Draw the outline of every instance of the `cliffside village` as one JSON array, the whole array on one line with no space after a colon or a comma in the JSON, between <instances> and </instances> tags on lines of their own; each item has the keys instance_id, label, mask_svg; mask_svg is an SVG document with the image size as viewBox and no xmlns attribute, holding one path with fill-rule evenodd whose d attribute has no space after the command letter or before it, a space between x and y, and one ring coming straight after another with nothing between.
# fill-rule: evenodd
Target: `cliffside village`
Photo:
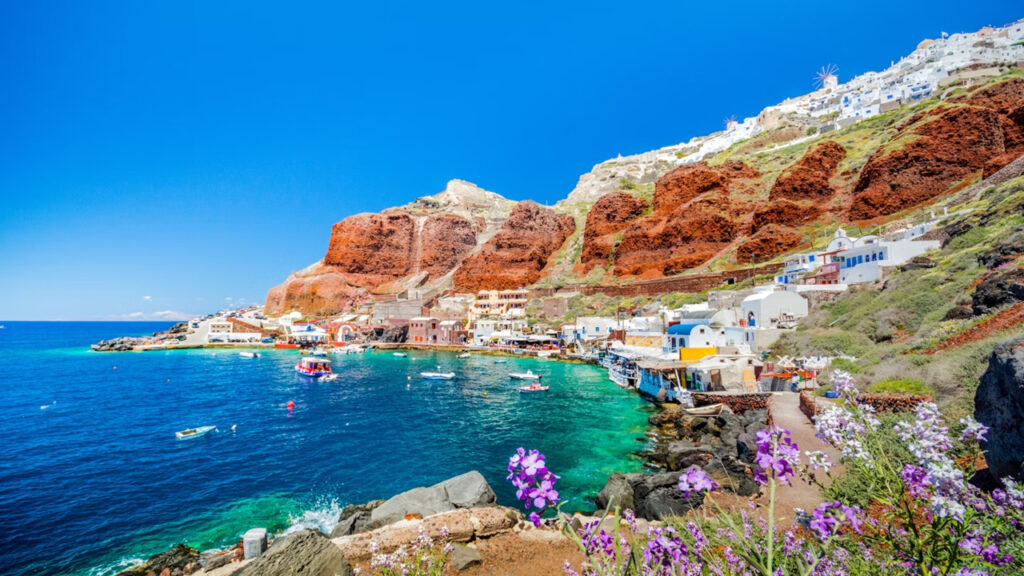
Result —
<instances>
[{"instance_id":1,"label":"cliffside village","mask_svg":"<svg viewBox=\"0 0 1024 576\"><path fill-rule=\"evenodd\" d=\"M883 234L854 237L839 227L823 250L789 255L772 283L747 289L721 289L708 292L706 301L670 309L657 303L613 317L579 315L570 323L553 325L536 319L566 318L577 292L567 291L541 297L529 289L483 290L475 294L444 293L425 305L421 299L395 297L369 304L354 312L326 318L310 318L295 310L279 317L265 317L262 305L222 312L189 321L186 328L161 340L137 343L136 350L229 345L261 346L296 349L319 348L343 353L363 350L362 345L444 349L529 355L594 362L608 368L610 380L653 399L686 402L691 391L753 392L802 389L816 386L816 376L828 367L829 358L778 359L768 362L770 348L785 331L793 330L813 306L829 301L852 286L881 282L896 266L930 265L924 254L939 247L939 241L927 238L938 220L900 227ZM526 308L539 306L529 317Z\"/></svg>"}]
</instances>

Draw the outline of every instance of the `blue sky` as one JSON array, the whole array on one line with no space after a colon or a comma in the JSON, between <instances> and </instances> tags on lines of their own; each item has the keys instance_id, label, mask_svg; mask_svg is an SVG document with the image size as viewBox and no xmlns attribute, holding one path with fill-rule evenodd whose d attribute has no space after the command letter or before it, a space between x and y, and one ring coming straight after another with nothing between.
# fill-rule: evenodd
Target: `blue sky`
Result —
<instances>
[{"instance_id":1,"label":"blue sky","mask_svg":"<svg viewBox=\"0 0 1024 576\"><path fill-rule=\"evenodd\" d=\"M815 70L828 63L840 66L839 79L887 66L928 37L1008 23L1024 15L1017 2L785 3L609 3L299 3L121 2L4 2L0 11L0 319L137 319L212 311L231 303L262 301L268 288L324 255L332 223L354 213L378 210L440 191L450 178L463 178L511 198L553 203L567 195L580 175L604 159L657 148L721 129L725 118L752 116L765 106L812 90Z\"/></svg>"}]
</instances>

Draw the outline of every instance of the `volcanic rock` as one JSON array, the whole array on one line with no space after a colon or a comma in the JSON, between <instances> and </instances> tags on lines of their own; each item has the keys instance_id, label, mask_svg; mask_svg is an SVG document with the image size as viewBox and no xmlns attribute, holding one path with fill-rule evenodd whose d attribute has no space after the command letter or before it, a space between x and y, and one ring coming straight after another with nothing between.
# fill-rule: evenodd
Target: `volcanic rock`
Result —
<instances>
[{"instance_id":1,"label":"volcanic rock","mask_svg":"<svg viewBox=\"0 0 1024 576\"><path fill-rule=\"evenodd\" d=\"M479 551L474 548L470 548L465 545L456 545L453 550L449 559L449 564L457 571L461 571L473 566L478 565L482 563L482 557Z\"/></svg>"},{"instance_id":2,"label":"volcanic rock","mask_svg":"<svg viewBox=\"0 0 1024 576\"><path fill-rule=\"evenodd\" d=\"M989 427L987 441L983 443L987 463L992 474L997 478L1012 476L1023 480L1022 463L1024 459L1024 338L1018 338L998 344L990 357L988 369L983 376L976 392L974 417L979 422Z\"/></svg>"},{"instance_id":3,"label":"volcanic rock","mask_svg":"<svg viewBox=\"0 0 1024 576\"><path fill-rule=\"evenodd\" d=\"M303 530L276 539L271 547L261 556L234 573L233 576L351 576L354 572L340 550L327 537L317 530Z\"/></svg>"},{"instance_id":4,"label":"volcanic rock","mask_svg":"<svg viewBox=\"0 0 1024 576\"><path fill-rule=\"evenodd\" d=\"M178 544L170 550L153 556L143 564L118 573L116 576L145 576L149 574L162 574L165 570L169 574L173 572L184 574L192 574L201 568L199 561L200 555L199 551L183 544Z\"/></svg>"},{"instance_id":5,"label":"volcanic rock","mask_svg":"<svg viewBox=\"0 0 1024 576\"><path fill-rule=\"evenodd\" d=\"M366 527L372 529L401 520L409 515L418 515L424 517L460 508L467 508L494 505L497 497L482 475L475 470L428 487L419 487L394 496L373 509L370 515L370 520Z\"/></svg>"},{"instance_id":6,"label":"volcanic rock","mask_svg":"<svg viewBox=\"0 0 1024 576\"><path fill-rule=\"evenodd\" d=\"M654 474L615 474L610 477L608 482L595 499L599 508L606 509L611 507L630 508L634 511L637 517L652 520L661 520L668 517L681 515L702 505L704 500L704 493L692 492L688 498L678 488L680 472L667 472Z\"/></svg>"},{"instance_id":7,"label":"volcanic rock","mask_svg":"<svg viewBox=\"0 0 1024 576\"><path fill-rule=\"evenodd\" d=\"M1024 283L1024 268L1012 268L995 272L988 276L976 287L972 296L972 308L976 315L983 315L1005 306L1024 300L1024 294L1021 287Z\"/></svg>"},{"instance_id":8,"label":"volcanic rock","mask_svg":"<svg viewBox=\"0 0 1024 576\"><path fill-rule=\"evenodd\" d=\"M382 500L375 500L365 504L351 505L345 506L340 513L337 525L329 536L332 538L358 533L368 529L371 519L371 512L385 502Z\"/></svg>"},{"instance_id":9,"label":"volcanic rock","mask_svg":"<svg viewBox=\"0 0 1024 576\"><path fill-rule=\"evenodd\" d=\"M575 230L575 224L571 216L561 215L532 201L524 201L516 205L498 233L492 238L475 254L465 259L453 278L456 290L473 292L486 289L506 289L519 288L533 283L541 278L541 272L547 264L549 259Z\"/></svg>"},{"instance_id":10,"label":"volcanic rock","mask_svg":"<svg viewBox=\"0 0 1024 576\"><path fill-rule=\"evenodd\" d=\"M812 223L821 216L822 211L816 204L807 201L797 202L785 199L779 199L772 202L767 206L756 211L755 212L750 225L751 232L756 232L765 226L772 224L793 228Z\"/></svg>"},{"instance_id":11,"label":"volcanic rock","mask_svg":"<svg viewBox=\"0 0 1024 576\"><path fill-rule=\"evenodd\" d=\"M419 263L419 270L428 272L431 277L443 276L455 268L467 254L477 246L477 225L464 218L450 214L437 214L427 218L423 225L418 242L422 245Z\"/></svg>"},{"instance_id":12,"label":"volcanic rock","mask_svg":"<svg viewBox=\"0 0 1024 576\"><path fill-rule=\"evenodd\" d=\"M266 314L274 316L297 310L307 314L328 315L346 312L373 299L366 289L349 285L349 277L341 272L339 267L322 265L318 263L302 271L293 274L283 283L270 289L267 296L265 307Z\"/></svg>"},{"instance_id":13,"label":"volcanic rock","mask_svg":"<svg viewBox=\"0 0 1024 576\"><path fill-rule=\"evenodd\" d=\"M864 167L854 188L855 196L848 215L853 219L862 220L892 214L930 200L944 193L955 183L966 179L975 173L991 174L1024 152L1024 79L1013 79L979 91L955 103L944 105L909 119L887 144L873 154Z\"/></svg>"},{"instance_id":14,"label":"volcanic rock","mask_svg":"<svg viewBox=\"0 0 1024 576\"><path fill-rule=\"evenodd\" d=\"M740 264L763 262L794 249L803 242L803 235L794 230L772 224L761 229L752 237L737 248L736 259Z\"/></svg>"},{"instance_id":15,"label":"volcanic rock","mask_svg":"<svg viewBox=\"0 0 1024 576\"><path fill-rule=\"evenodd\" d=\"M587 216L583 237L583 247L581 257L581 265L585 274L595 267L608 264L619 235L631 222L643 215L648 207L647 203L633 195L619 192L602 196L592 207Z\"/></svg>"},{"instance_id":16,"label":"volcanic rock","mask_svg":"<svg viewBox=\"0 0 1024 576\"><path fill-rule=\"evenodd\" d=\"M846 156L846 149L834 141L826 141L818 144L808 150L801 159L783 171L777 179L770 192L769 201L780 199L822 201L828 200L836 193L829 181L834 175L840 163Z\"/></svg>"}]
</instances>

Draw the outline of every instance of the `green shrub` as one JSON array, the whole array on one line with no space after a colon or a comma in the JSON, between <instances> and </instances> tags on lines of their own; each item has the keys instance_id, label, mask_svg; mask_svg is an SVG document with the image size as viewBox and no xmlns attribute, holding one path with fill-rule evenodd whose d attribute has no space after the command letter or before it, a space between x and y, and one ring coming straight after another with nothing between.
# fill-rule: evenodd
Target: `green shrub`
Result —
<instances>
[{"instance_id":1,"label":"green shrub","mask_svg":"<svg viewBox=\"0 0 1024 576\"><path fill-rule=\"evenodd\" d=\"M852 360L844 358L836 358L830 361L830 370L839 370L851 374L856 374L861 370L861 366L856 362Z\"/></svg>"},{"instance_id":2,"label":"green shrub","mask_svg":"<svg viewBox=\"0 0 1024 576\"><path fill-rule=\"evenodd\" d=\"M872 393L887 394L911 394L918 395L927 394L929 395L933 393L932 389L926 385L923 381L912 378L902 378L898 379L888 379L873 383L868 388L868 392Z\"/></svg>"}]
</instances>

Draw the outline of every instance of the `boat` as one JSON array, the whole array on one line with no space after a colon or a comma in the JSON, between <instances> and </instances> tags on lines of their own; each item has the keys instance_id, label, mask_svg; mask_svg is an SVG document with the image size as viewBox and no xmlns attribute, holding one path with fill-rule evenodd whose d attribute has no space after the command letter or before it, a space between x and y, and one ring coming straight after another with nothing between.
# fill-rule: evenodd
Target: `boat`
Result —
<instances>
[{"instance_id":1,"label":"boat","mask_svg":"<svg viewBox=\"0 0 1024 576\"><path fill-rule=\"evenodd\" d=\"M317 378L332 373L331 363L329 359L310 356L304 356L295 367L296 371L303 375Z\"/></svg>"},{"instance_id":2,"label":"boat","mask_svg":"<svg viewBox=\"0 0 1024 576\"><path fill-rule=\"evenodd\" d=\"M176 438L179 440L184 440L201 437L216 429L216 426L203 426L196 428L191 428L175 433Z\"/></svg>"},{"instance_id":3,"label":"boat","mask_svg":"<svg viewBox=\"0 0 1024 576\"><path fill-rule=\"evenodd\" d=\"M722 411L724 404L720 403L715 404L707 405L694 408L684 409L684 414L695 416L718 416Z\"/></svg>"},{"instance_id":4,"label":"boat","mask_svg":"<svg viewBox=\"0 0 1024 576\"><path fill-rule=\"evenodd\" d=\"M497 364L503 364L507 363L507 359L498 359L494 361Z\"/></svg>"},{"instance_id":5,"label":"boat","mask_svg":"<svg viewBox=\"0 0 1024 576\"><path fill-rule=\"evenodd\" d=\"M467 352L465 353L464 353L457 355L457 358L463 359L472 357L471 356L471 354Z\"/></svg>"},{"instance_id":6,"label":"boat","mask_svg":"<svg viewBox=\"0 0 1024 576\"><path fill-rule=\"evenodd\" d=\"M509 373L509 377L512 379L531 380L538 380L542 378L542 376L532 372L532 370L528 370L527 372L523 373Z\"/></svg>"},{"instance_id":7,"label":"boat","mask_svg":"<svg viewBox=\"0 0 1024 576\"><path fill-rule=\"evenodd\" d=\"M312 350L311 355L321 357L327 356L327 351L324 347L318 346Z\"/></svg>"},{"instance_id":8,"label":"boat","mask_svg":"<svg viewBox=\"0 0 1024 576\"><path fill-rule=\"evenodd\" d=\"M429 380L452 380L455 376L455 372L448 372L446 373L438 371L434 372L421 372L420 374L422 379Z\"/></svg>"},{"instance_id":9,"label":"boat","mask_svg":"<svg viewBox=\"0 0 1024 576\"><path fill-rule=\"evenodd\" d=\"M338 374L331 372L333 373L326 374L318 378L319 382L332 382L338 380Z\"/></svg>"},{"instance_id":10,"label":"boat","mask_svg":"<svg viewBox=\"0 0 1024 576\"><path fill-rule=\"evenodd\" d=\"M257 352L241 352L240 351L239 356L245 358L259 358L260 354Z\"/></svg>"},{"instance_id":11,"label":"boat","mask_svg":"<svg viewBox=\"0 0 1024 576\"><path fill-rule=\"evenodd\" d=\"M275 349L300 349L300 345L292 343L275 343L274 346Z\"/></svg>"},{"instance_id":12,"label":"boat","mask_svg":"<svg viewBox=\"0 0 1024 576\"><path fill-rule=\"evenodd\" d=\"M538 382L534 382L530 384L530 385L518 388L520 393L527 393L548 391L550 387L548 386L543 386Z\"/></svg>"},{"instance_id":13,"label":"boat","mask_svg":"<svg viewBox=\"0 0 1024 576\"><path fill-rule=\"evenodd\" d=\"M333 354L360 354L366 351L362 346L354 345L346 345L340 347L334 348L332 351Z\"/></svg>"},{"instance_id":14,"label":"boat","mask_svg":"<svg viewBox=\"0 0 1024 576\"><path fill-rule=\"evenodd\" d=\"M408 356L408 353L396 352L392 355L400 358L404 358Z\"/></svg>"}]
</instances>

